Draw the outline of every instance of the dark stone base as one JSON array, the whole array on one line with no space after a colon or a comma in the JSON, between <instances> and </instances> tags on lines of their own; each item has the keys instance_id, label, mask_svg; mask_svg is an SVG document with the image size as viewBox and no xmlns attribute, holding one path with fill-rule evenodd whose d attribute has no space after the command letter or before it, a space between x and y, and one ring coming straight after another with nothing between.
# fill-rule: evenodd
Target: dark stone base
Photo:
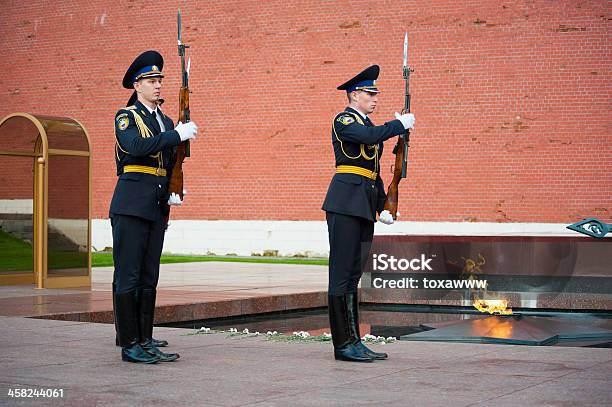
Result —
<instances>
[{"instance_id":1,"label":"dark stone base","mask_svg":"<svg viewBox=\"0 0 612 407\"><path fill-rule=\"evenodd\" d=\"M476 319L429 324L422 324L421 327L429 330L423 332L402 336L400 340L413 341L432 341L528 345L552 345L560 342L585 341L612 341L612 320L592 318L567 318L523 316L518 315L508 316L492 316Z\"/></svg>"}]
</instances>

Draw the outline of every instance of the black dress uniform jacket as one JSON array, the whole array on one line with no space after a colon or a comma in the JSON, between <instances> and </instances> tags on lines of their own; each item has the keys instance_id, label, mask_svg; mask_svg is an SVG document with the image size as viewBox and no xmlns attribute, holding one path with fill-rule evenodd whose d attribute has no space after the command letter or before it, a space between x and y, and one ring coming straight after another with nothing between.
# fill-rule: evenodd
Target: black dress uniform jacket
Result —
<instances>
[{"instance_id":1,"label":"black dress uniform jacket","mask_svg":"<svg viewBox=\"0 0 612 407\"><path fill-rule=\"evenodd\" d=\"M332 130L332 140L337 168L341 165L348 165L364 168L377 174L375 180L359 175L348 173L336 173L332 179L322 208L324 211L360 217L372 221L376 221L376 212L380 213L383 209L386 198L383 182L379 174L380 170L379 161L383 151L383 142L392 137L404 133L405 129L399 120L393 120L381 126L374 126L368 118L364 119L355 109L347 107L345 111L338 114L334 120Z\"/></svg>"},{"instance_id":2,"label":"black dress uniform jacket","mask_svg":"<svg viewBox=\"0 0 612 407\"><path fill-rule=\"evenodd\" d=\"M161 115L166 131L162 132L156 119L141 102L137 101L134 105L118 111L115 118L116 143L115 148L118 180L110 206L110 214L129 215L138 217L153 221L161 215L167 217L169 213L168 198L168 184L174 164L174 148L180 144L180 137L171 119L164 115L158 107L157 114ZM128 165L136 165L166 170L166 176L158 176L146 173L132 172L124 172L124 167ZM148 132L142 128L143 124L148 128Z\"/></svg>"}]
</instances>

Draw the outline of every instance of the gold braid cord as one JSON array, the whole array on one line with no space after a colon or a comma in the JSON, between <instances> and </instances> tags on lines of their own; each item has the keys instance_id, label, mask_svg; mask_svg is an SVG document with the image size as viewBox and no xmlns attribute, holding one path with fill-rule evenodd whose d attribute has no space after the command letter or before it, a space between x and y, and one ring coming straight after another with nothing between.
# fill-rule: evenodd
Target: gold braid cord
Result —
<instances>
[{"instance_id":1,"label":"gold braid cord","mask_svg":"<svg viewBox=\"0 0 612 407\"><path fill-rule=\"evenodd\" d=\"M349 159L357 159L361 156L365 159L369 161L375 159L375 172L378 172L378 145L372 146L368 145L368 149L375 149L373 156L368 156L365 151L365 144L360 144L360 154L354 157L347 154L344 149L342 141L337 134L335 127L335 119L332 127L335 137L340 143L342 153ZM359 124L365 125L361 118L355 115L350 112L342 112L342 114L348 114L356 119ZM336 118L339 116L337 114Z\"/></svg>"},{"instance_id":2,"label":"gold braid cord","mask_svg":"<svg viewBox=\"0 0 612 407\"><path fill-rule=\"evenodd\" d=\"M152 131L147 127L142 118L137 112L133 109L128 108L127 110L131 111L133 115L135 122L141 137L146 138L152 137L153 135ZM161 152L154 155L150 155L151 158L158 158L158 164L159 168L163 168L163 161ZM123 149L117 139L116 146L116 154L118 158L118 153L117 148L124 152L124 153L128 154L130 153Z\"/></svg>"},{"instance_id":3,"label":"gold braid cord","mask_svg":"<svg viewBox=\"0 0 612 407\"><path fill-rule=\"evenodd\" d=\"M147 138L152 136L153 135L151 130L147 127L142 118L135 110L130 110L133 114L136 124L137 127L141 136L142 137Z\"/></svg>"}]
</instances>

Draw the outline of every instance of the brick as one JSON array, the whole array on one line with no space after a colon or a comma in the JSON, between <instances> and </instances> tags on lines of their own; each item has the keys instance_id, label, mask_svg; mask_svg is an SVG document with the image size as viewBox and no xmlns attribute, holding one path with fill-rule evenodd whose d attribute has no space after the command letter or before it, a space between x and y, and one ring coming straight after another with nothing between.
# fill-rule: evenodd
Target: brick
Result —
<instances>
[{"instance_id":1,"label":"brick","mask_svg":"<svg viewBox=\"0 0 612 407\"><path fill-rule=\"evenodd\" d=\"M187 205L172 212L175 219L323 220L321 205L334 168L330 131L332 116L344 107L345 96L334 87L373 62L381 66L379 110L371 118L381 124L402 108L401 54L404 29L409 31L412 101L417 123L411 139L409 176L400 186L400 209L403 219L415 221L549 222L566 223L595 214L609 221L612 208L611 83L612 68L608 1L535 1L529 2L447 1L384 2L385 7L372 8L369 2L304 2L290 4L279 2L225 1L182 7L185 41L192 46L191 113L203 132L192 146L192 157L185 163ZM113 117L131 94L120 85L124 71L138 53L154 47L165 55L164 111L176 119L179 80L175 38L177 2L147 3L140 1L121 3L102 0L94 2L5 2L0 10L0 117L16 111L71 117L83 123L91 135L93 150L93 217L106 218L115 182ZM31 163L4 158L0 178L0 199L31 197ZM392 142L388 142L382 164L384 180L391 180ZM63 194L50 195L56 207L70 201L72 187ZM68 173L59 174L68 186L78 182ZM6 147L9 137L0 132L0 142ZM497 206L503 200L503 218Z\"/></svg>"}]
</instances>

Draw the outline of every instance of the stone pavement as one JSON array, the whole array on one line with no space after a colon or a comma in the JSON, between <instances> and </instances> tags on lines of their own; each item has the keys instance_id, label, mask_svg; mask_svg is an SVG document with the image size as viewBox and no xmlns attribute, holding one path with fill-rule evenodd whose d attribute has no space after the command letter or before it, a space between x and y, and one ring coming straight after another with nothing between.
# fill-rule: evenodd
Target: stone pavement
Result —
<instances>
[{"instance_id":1,"label":"stone pavement","mask_svg":"<svg viewBox=\"0 0 612 407\"><path fill-rule=\"evenodd\" d=\"M201 262L195 263L165 264L161 267L157 298L156 324L249 314L326 306L327 266L251 263ZM92 279L92 290L74 289L59 289L37 290L30 286L0 286L0 315L7 316L38 317L78 321L111 323L113 321L111 287L113 267L93 268Z\"/></svg>"},{"instance_id":2,"label":"stone pavement","mask_svg":"<svg viewBox=\"0 0 612 407\"><path fill-rule=\"evenodd\" d=\"M372 347L390 353L390 359L369 364L359 364L334 361L330 343L283 343L267 341L263 338L227 338L224 334L186 335L190 331L173 328L155 328L155 336L171 341L169 350L181 352L181 359L175 362L153 365L138 365L120 361L119 350L113 345L114 329L113 325L10 317L0 317L0 405L67 406L338 406L346 405L437 406L612 406L612 349L540 347L419 342L398 342ZM64 399L16 399L7 397L9 389L42 389L64 389Z\"/></svg>"},{"instance_id":3,"label":"stone pavement","mask_svg":"<svg viewBox=\"0 0 612 407\"><path fill-rule=\"evenodd\" d=\"M259 338L227 338L224 334L188 335L192 331L174 328L155 328L155 336L171 341L170 351L178 351L182 356L178 362L146 366L121 362L119 349L114 346L114 325L93 322L112 322L110 287L112 268L95 268L92 290L36 290L30 287L0 287L0 405L138 406L143 405L194 406L286 406L370 405L381 404L408 406L612 406L612 349L540 347L421 342L402 342L372 346L377 350L383 349L390 353L391 359L370 364L354 364L334 361L330 343L278 343ZM212 263L163 264L158 297L157 322L186 320L325 306L327 267L266 264ZM9 389L64 389L64 397L60 399L31 398L21 399L8 397ZM60 320L25 318L29 316L66 319Z\"/></svg>"}]
</instances>

